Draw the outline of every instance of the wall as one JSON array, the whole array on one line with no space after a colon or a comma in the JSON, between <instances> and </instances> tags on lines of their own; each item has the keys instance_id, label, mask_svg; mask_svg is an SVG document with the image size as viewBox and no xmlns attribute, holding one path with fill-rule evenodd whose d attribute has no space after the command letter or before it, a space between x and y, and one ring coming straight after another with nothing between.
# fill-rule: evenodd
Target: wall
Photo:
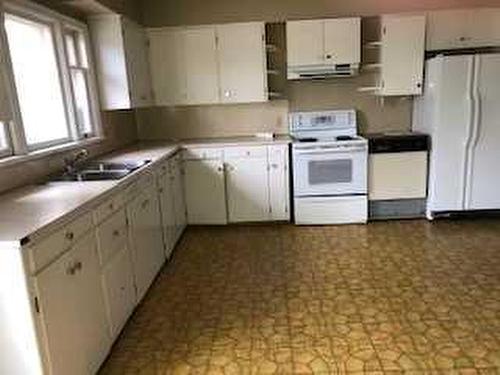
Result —
<instances>
[{"instance_id":1,"label":"wall","mask_svg":"<svg viewBox=\"0 0 500 375\"><path fill-rule=\"evenodd\" d=\"M362 16L371 16L386 13L429 10L445 8L476 7L487 6L500 7L498 0L207 0L203 1L195 0L142 0L144 24L148 26L156 26L250 21L263 21L272 22L290 19L336 17L357 15Z\"/></svg>"},{"instance_id":2,"label":"wall","mask_svg":"<svg viewBox=\"0 0 500 375\"><path fill-rule=\"evenodd\" d=\"M18 187L43 180L49 174L63 169L63 159L75 151L71 152L64 152L30 161L25 163L4 167L0 167L0 193ZM115 112L103 112L102 117L105 140L98 144L87 147L91 157L125 146L137 140L137 132L133 111L117 111Z\"/></svg>"}]
</instances>

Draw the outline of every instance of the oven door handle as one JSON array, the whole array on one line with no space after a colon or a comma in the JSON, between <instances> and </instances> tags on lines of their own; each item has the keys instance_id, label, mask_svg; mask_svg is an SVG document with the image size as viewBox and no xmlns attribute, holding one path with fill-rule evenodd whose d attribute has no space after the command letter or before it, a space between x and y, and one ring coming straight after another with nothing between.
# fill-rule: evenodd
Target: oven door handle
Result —
<instances>
[{"instance_id":1,"label":"oven door handle","mask_svg":"<svg viewBox=\"0 0 500 375\"><path fill-rule=\"evenodd\" d=\"M294 150L294 152L298 155L316 155L320 154L324 155L333 154L346 154L359 153L366 152L367 150L364 146L363 148L359 147L361 148L338 149L327 149L305 150Z\"/></svg>"}]
</instances>

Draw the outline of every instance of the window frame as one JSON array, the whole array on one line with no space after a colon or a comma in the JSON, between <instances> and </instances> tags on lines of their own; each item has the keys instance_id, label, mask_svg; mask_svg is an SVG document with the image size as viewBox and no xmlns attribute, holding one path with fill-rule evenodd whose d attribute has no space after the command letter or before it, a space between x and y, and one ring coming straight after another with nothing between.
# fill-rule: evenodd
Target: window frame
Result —
<instances>
[{"instance_id":1,"label":"window frame","mask_svg":"<svg viewBox=\"0 0 500 375\"><path fill-rule=\"evenodd\" d=\"M29 159L31 155L37 156L77 147L102 140L103 136L95 69L88 26L84 23L70 17L63 15L44 6L25 0L0 2L0 43L3 65L0 69L5 78L6 94L8 95L12 114L12 119L6 127L6 136L10 147L7 152L0 151L0 166L9 156L17 160ZM50 26L52 33L55 57L58 71L68 133L68 137L29 145L27 144L17 92L5 25L5 13ZM75 96L73 90L70 66L64 38L68 31L82 37L88 64L86 77L89 105L89 114L92 125L92 133L87 136L80 131L77 121Z\"/></svg>"}]
</instances>

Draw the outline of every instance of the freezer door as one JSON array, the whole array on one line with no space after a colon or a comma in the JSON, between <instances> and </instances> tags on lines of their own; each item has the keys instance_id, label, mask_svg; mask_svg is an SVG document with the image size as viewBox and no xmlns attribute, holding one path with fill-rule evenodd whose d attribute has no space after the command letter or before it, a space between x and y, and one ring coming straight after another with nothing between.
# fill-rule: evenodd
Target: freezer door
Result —
<instances>
[{"instance_id":1,"label":"freezer door","mask_svg":"<svg viewBox=\"0 0 500 375\"><path fill-rule=\"evenodd\" d=\"M492 209L500 209L500 90L500 54L484 54L475 56L475 88L474 95L477 104L474 119L475 125L471 140L468 183L466 198L466 208L471 210Z\"/></svg>"},{"instance_id":2,"label":"freezer door","mask_svg":"<svg viewBox=\"0 0 500 375\"><path fill-rule=\"evenodd\" d=\"M432 148L430 162L428 211L455 211L464 209L464 199L466 179L467 153L471 137L473 113L472 83L474 62L474 55L469 56L452 56L438 57L428 61L425 95L431 94L433 100L429 100L422 110L431 112L423 116L432 137Z\"/></svg>"}]
</instances>

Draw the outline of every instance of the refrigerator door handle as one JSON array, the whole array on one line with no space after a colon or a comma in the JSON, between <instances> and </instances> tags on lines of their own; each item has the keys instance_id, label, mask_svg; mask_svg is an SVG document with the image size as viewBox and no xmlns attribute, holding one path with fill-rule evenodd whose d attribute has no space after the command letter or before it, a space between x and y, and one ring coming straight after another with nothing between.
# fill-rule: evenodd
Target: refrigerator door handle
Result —
<instances>
[{"instance_id":1,"label":"refrigerator door handle","mask_svg":"<svg viewBox=\"0 0 500 375\"><path fill-rule=\"evenodd\" d=\"M473 60L472 83L471 91L473 107L470 126L470 139L467 146L466 152L467 158L465 179L464 198L464 209L468 210L471 206L471 202L473 171L473 164L474 152L478 144L480 136L480 123L481 117L480 110L481 106L479 85L478 87L479 79L479 73L481 66L481 59L480 55L475 55Z\"/></svg>"}]
</instances>

